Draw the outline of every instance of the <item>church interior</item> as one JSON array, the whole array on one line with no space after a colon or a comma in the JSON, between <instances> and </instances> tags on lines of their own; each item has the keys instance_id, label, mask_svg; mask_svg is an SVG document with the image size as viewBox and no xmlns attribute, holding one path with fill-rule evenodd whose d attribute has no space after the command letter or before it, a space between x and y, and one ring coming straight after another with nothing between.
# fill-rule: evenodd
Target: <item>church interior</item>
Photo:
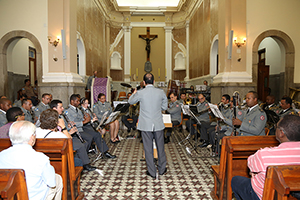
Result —
<instances>
[{"instance_id":1,"label":"church interior","mask_svg":"<svg viewBox=\"0 0 300 200\"><path fill-rule=\"evenodd\" d=\"M38 100L45 93L50 93L54 98L62 101L64 107L68 107L70 95L75 94L90 98L92 92L87 90L86 86L89 78L97 70L97 78L107 78L109 84L106 88L106 100L111 103L118 99L120 92L126 93L139 86L145 73L150 72L154 75L155 86L164 90L166 94L172 89L171 82L176 83L176 93L180 96L180 88L189 88L193 86L200 91L206 80L210 88L210 103L218 104L223 94L233 95L237 90L242 100L249 91L257 91L260 102L265 102L268 95L273 95L277 103L285 95L290 96L300 107L300 75L300 39L299 35L300 27L296 25L299 14L300 0L281 1L277 0L142 0L25 0L0 0L0 85L0 95L5 96L13 102L18 99L25 79L29 79L33 87L37 88ZM192 142L181 143L188 135L188 130L174 129L169 143L165 145L168 173L153 180L145 174L147 167L143 158L143 145L140 141L139 133L136 129L130 133L134 138L129 138L125 126L121 123L119 133L122 139L119 144L108 143L111 153L116 155L117 159L101 159L92 164L103 172L103 176L96 172L82 172L80 188L84 193L84 199L215 199L211 193L214 189L215 180L211 165L218 165L220 161L218 156L213 156L209 148L200 148ZM96 159L97 154L89 153L90 160ZM106 133L105 139L110 139Z\"/></svg>"}]
</instances>

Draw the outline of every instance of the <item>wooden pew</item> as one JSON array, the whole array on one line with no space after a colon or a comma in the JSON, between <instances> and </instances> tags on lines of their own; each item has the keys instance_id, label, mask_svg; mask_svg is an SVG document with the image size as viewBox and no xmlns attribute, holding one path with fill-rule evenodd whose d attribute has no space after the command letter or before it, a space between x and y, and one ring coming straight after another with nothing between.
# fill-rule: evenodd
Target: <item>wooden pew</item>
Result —
<instances>
[{"instance_id":1,"label":"wooden pew","mask_svg":"<svg viewBox=\"0 0 300 200\"><path fill-rule=\"evenodd\" d=\"M269 166L267 169L266 177L264 187L263 196L263 200L271 200L275 199L282 200L293 199L297 199L290 195L291 190L292 191L300 191L300 165L284 165L280 166Z\"/></svg>"},{"instance_id":2,"label":"wooden pew","mask_svg":"<svg viewBox=\"0 0 300 200\"><path fill-rule=\"evenodd\" d=\"M11 200L15 199L22 200L28 200L28 194L24 171L21 169L0 169L0 191L1 191L0 195L0 199L7 200Z\"/></svg>"},{"instance_id":3,"label":"wooden pew","mask_svg":"<svg viewBox=\"0 0 300 200\"><path fill-rule=\"evenodd\" d=\"M56 173L61 175L63 180L63 189L62 198L63 200L67 200L67 193L68 185L67 187L68 180L67 167L67 163L68 157L67 159L68 143L68 139L36 139L36 142L34 146L34 149L39 152L42 152L50 158L50 162L51 164L55 169ZM0 151L7 148L11 146L11 143L9 139L0 139Z\"/></svg>"},{"instance_id":4,"label":"wooden pew","mask_svg":"<svg viewBox=\"0 0 300 200\"><path fill-rule=\"evenodd\" d=\"M275 136L237 136L239 137L233 136L228 136L225 150L227 155L226 170L226 182L225 186L227 199L232 199L231 180L233 176L241 176L250 177L247 165L247 158L261 148L278 146L279 142L277 141Z\"/></svg>"},{"instance_id":5,"label":"wooden pew","mask_svg":"<svg viewBox=\"0 0 300 200\"><path fill-rule=\"evenodd\" d=\"M218 165L213 165L211 166L213 171L214 179L214 191L211 192L211 196L215 199L219 199L217 200L223 199L224 190L225 178L226 161L227 157L225 150L226 145L227 137L223 137L222 140L221 150L220 159L220 164Z\"/></svg>"},{"instance_id":6,"label":"wooden pew","mask_svg":"<svg viewBox=\"0 0 300 200\"><path fill-rule=\"evenodd\" d=\"M83 169L83 167L75 167L74 163L73 144L72 139L68 139L68 165L69 179L71 194L71 199L74 200L79 200L84 198L84 194L80 189L80 183L81 173Z\"/></svg>"},{"instance_id":7,"label":"wooden pew","mask_svg":"<svg viewBox=\"0 0 300 200\"><path fill-rule=\"evenodd\" d=\"M249 177L248 169L247 164L247 158L258 150L267 147L278 146L279 142L276 140L275 136L225 136L222 140L222 145L225 144L225 151L223 145L221 151L220 163L219 167L215 166L212 166L213 171L215 180L215 187L214 192L211 193L212 198L217 199L232 199L232 195L231 182L232 177L237 175L242 176Z\"/></svg>"}]
</instances>

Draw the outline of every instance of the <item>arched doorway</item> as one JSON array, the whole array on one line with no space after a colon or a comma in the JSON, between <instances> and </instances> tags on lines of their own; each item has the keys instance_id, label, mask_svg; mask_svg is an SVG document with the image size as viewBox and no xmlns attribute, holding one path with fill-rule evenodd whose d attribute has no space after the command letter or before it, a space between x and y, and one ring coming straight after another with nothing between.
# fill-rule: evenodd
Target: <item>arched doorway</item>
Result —
<instances>
[{"instance_id":1,"label":"arched doorway","mask_svg":"<svg viewBox=\"0 0 300 200\"><path fill-rule=\"evenodd\" d=\"M287 94L288 96L289 91L289 87L293 87L294 83L294 70L295 50L294 45L291 39L288 35L281 31L277 30L269 30L260 34L256 39L253 44L252 53L253 60L252 67L253 81L257 86L258 78L258 73L259 51L259 47L261 43L264 39L269 37L271 38L278 43L279 47L283 50L280 52L284 52L283 58L284 62L284 73L281 85L283 85L281 94L279 95ZM257 87L256 85L256 89L257 91Z\"/></svg>"},{"instance_id":2,"label":"arched doorway","mask_svg":"<svg viewBox=\"0 0 300 200\"><path fill-rule=\"evenodd\" d=\"M210 75L213 76L217 75L218 73L218 35L216 35L213 40L211 45L210 56Z\"/></svg>"},{"instance_id":3,"label":"arched doorway","mask_svg":"<svg viewBox=\"0 0 300 200\"><path fill-rule=\"evenodd\" d=\"M86 57L85 46L82 38L79 32L77 32L77 72L85 81L86 71Z\"/></svg>"},{"instance_id":4,"label":"arched doorway","mask_svg":"<svg viewBox=\"0 0 300 200\"><path fill-rule=\"evenodd\" d=\"M38 82L41 82L42 72L42 49L40 44L36 37L30 33L26 31L18 30L14 31L12 31L4 35L0 40L0 68L3 73L0 73L0 91L2 91L4 96L5 94L9 99L13 99L13 98L10 93L9 95L8 88L8 82L7 57L7 52L10 44L17 39L17 40L21 38L26 38L34 45L36 52L36 74Z\"/></svg>"}]
</instances>

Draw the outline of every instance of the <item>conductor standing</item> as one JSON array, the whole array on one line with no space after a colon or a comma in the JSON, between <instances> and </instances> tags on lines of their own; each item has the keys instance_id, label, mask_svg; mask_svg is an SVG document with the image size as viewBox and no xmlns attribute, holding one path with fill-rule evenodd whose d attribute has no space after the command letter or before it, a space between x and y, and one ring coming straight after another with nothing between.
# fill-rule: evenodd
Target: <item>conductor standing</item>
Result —
<instances>
[{"instance_id":1,"label":"conductor standing","mask_svg":"<svg viewBox=\"0 0 300 200\"><path fill-rule=\"evenodd\" d=\"M140 101L140 107L139 120L137 129L141 131L144 147L145 155L147 166L148 171L145 173L155 179L157 170L154 163L153 148L153 138L155 141L158 153L158 171L161 176L167 172L166 163L166 157L164 147L164 125L162 115L162 111L168 109L168 101L164 91L153 86L154 82L154 77L152 73L148 73L143 76L145 88L139 91L135 90L129 99L129 104L134 104Z\"/></svg>"}]
</instances>

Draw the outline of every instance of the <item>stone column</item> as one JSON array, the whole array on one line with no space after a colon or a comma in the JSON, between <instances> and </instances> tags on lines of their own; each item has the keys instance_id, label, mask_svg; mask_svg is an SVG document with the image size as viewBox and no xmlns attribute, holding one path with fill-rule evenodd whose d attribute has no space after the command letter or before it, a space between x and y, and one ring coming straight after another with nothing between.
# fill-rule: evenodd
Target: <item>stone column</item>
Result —
<instances>
[{"instance_id":1,"label":"stone column","mask_svg":"<svg viewBox=\"0 0 300 200\"><path fill-rule=\"evenodd\" d=\"M126 82L130 82L130 78L131 74L130 75L131 63L131 31L132 27L130 26L123 26L124 34L124 81Z\"/></svg>"},{"instance_id":2,"label":"stone column","mask_svg":"<svg viewBox=\"0 0 300 200\"><path fill-rule=\"evenodd\" d=\"M164 81L168 82L171 78L172 80L172 37L172 31L173 27L164 27L165 31L165 62L166 76L166 80Z\"/></svg>"},{"instance_id":3,"label":"stone column","mask_svg":"<svg viewBox=\"0 0 300 200\"><path fill-rule=\"evenodd\" d=\"M106 71L107 76L111 77L110 76L110 56L108 52L109 52L110 42L110 25L107 21L106 23L106 27L105 25L106 31L106 53L107 65L106 69L107 67L107 73Z\"/></svg>"}]
</instances>

